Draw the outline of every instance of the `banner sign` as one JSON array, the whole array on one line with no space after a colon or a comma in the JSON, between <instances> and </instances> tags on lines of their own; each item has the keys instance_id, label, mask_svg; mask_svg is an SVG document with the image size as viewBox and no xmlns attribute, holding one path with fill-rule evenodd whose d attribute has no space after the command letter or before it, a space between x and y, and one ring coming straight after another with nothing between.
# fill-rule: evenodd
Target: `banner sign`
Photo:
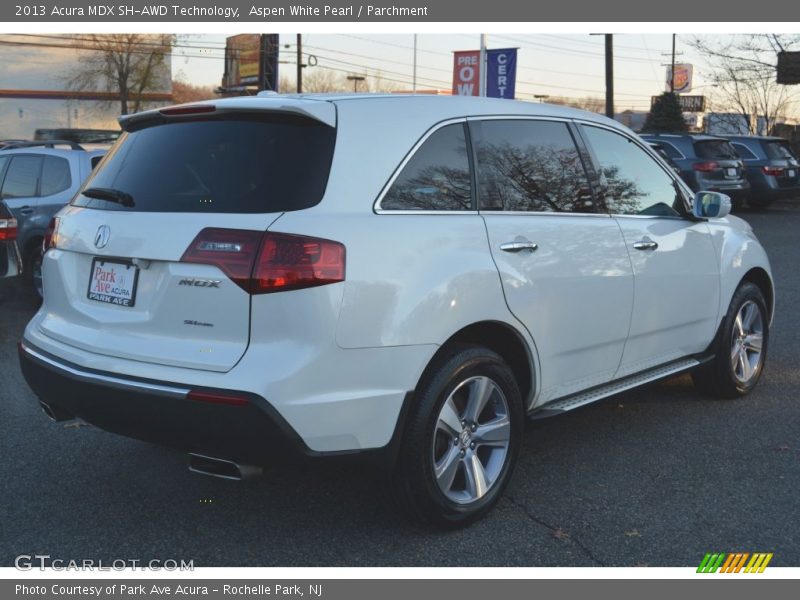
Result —
<instances>
[{"instance_id":1,"label":"banner sign","mask_svg":"<svg viewBox=\"0 0 800 600\"><path fill-rule=\"evenodd\" d=\"M511 99L515 98L515 87L517 56L517 48L508 48L506 49L497 49L487 50L487 76L486 93L487 97Z\"/></svg>"},{"instance_id":2,"label":"banner sign","mask_svg":"<svg viewBox=\"0 0 800 600\"><path fill-rule=\"evenodd\" d=\"M674 87L674 93L686 93L691 91L692 87L693 64L674 64L674 79L673 83ZM665 91L671 91L670 81L673 77L671 64L666 67L666 87Z\"/></svg>"},{"instance_id":3,"label":"banner sign","mask_svg":"<svg viewBox=\"0 0 800 600\"><path fill-rule=\"evenodd\" d=\"M472 51L458 51L454 52L454 65L452 94L466 96L478 96L480 83L480 50Z\"/></svg>"}]
</instances>

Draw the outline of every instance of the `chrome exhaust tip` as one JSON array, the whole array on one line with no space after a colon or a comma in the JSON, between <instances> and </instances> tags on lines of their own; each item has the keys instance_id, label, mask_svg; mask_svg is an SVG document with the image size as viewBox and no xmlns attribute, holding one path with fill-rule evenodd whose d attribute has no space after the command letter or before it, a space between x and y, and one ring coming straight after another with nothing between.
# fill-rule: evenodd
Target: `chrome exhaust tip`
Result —
<instances>
[{"instance_id":1,"label":"chrome exhaust tip","mask_svg":"<svg viewBox=\"0 0 800 600\"><path fill-rule=\"evenodd\" d=\"M39 403L41 408L44 413L51 421L58 422L73 420L77 418L67 413L40 400Z\"/></svg>"},{"instance_id":2,"label":"chrome exhaust tip","mask_svg":"<svg viewBox=\"0 0 800 600\"><path fill-rule=\"evenodd\" d=\"M193 453L189 453L189 471L219 478L238 481L262 475L263 471L262 467L251 465L243 465L224 459Z\"/></svg>"}]
</instances>

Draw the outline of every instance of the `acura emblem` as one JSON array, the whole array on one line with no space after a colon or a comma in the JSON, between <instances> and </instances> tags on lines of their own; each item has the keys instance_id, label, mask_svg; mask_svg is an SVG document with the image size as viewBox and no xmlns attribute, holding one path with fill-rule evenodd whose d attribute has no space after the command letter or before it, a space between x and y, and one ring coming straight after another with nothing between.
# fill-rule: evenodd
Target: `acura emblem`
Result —
<instances>
[{"instance_id":1,"label":"acura emblem","mask_svg":"<svg viewBox=\"0 0 800 600\"><path fill-rule=\"evenodd\" d=\"M99 249L104 248L107 244L109 240L110 236L110 227L106 225L103 225L99 227L95 236L94 243L95 247Z\"/></svg>"}]
</instances>

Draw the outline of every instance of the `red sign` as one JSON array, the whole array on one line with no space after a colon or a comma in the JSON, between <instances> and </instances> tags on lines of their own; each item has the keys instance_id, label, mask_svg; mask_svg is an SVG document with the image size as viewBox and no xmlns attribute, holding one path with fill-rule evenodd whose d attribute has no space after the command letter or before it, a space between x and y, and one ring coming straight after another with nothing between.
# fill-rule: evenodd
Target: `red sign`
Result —
<instances>
[{"instance_id":1,"label":"red sign","mask_svg":"<svg viewBox=\"0 0 800 600\"><path fill-rule=\"evenodd\" d=\"M474 96L479 96L480 74L480 50L472 51L458 51L454 52L454 61L453 84L452 95Z\"/></svg>"}]
</instances>

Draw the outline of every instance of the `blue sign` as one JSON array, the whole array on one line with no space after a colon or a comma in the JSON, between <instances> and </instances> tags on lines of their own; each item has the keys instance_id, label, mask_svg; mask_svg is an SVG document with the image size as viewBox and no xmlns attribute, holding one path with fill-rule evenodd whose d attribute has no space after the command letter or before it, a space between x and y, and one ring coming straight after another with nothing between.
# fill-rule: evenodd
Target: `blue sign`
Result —
<instances>
[{"instance_id":1,"label":"blue sign","mask_svg":"<svg viewBox=\"0 0 800 600\"><path fill-rule=\"evenodd\" d=\"M487 66L486 95L489 97L510 99L514 99L515 95L515 84L516 74L517 52L517 48L510 48L506 49L494 49L486 51L487 57Z\"/></svg>"}]
</instances>

